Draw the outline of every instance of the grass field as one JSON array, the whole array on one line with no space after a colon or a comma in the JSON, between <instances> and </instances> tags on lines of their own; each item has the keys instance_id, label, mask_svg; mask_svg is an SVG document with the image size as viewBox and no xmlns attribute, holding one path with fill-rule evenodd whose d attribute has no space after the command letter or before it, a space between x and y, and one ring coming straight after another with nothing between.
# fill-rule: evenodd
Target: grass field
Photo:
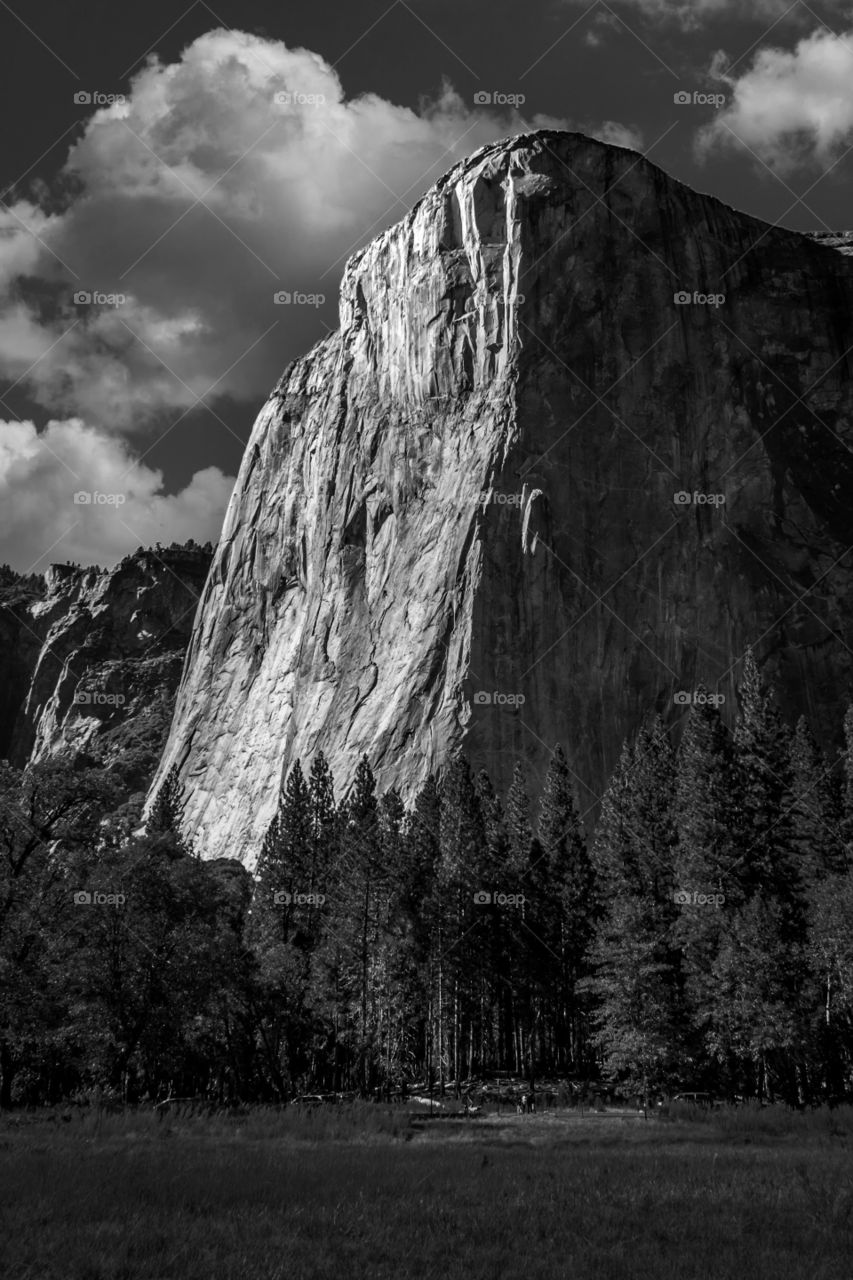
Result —
<instances>
[{"instance_id":1,"label":"grass field","mask_svg":"<svg viewBox=\"0 0 853 1280\"><path fill-rule=\"evenodd\" d=\"M294 1280L304 1277L461 1280L551 1280L690 1280L694 1278L848 1280L853 1272L853 1113L797 1114L771 1110L645 1120L635 1114L488 1116L471 1121L425 1122L415 1130L403 1110L366 1105L302 1114L259 1110L242 1117L157 1118L150 1113L91 1114L69 1120L25 1113L0 1120L0 1276L7 1280Z\"/></svg>"}]
</instances>

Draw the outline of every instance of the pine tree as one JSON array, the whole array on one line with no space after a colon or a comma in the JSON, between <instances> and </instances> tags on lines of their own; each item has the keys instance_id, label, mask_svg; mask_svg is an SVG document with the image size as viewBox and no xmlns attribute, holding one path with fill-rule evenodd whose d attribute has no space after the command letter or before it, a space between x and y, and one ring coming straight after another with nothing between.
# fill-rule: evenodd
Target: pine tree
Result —
<instances>
[{"instance_id":1,"label":"pine tree","mask_svg":"<svg viewBox=\"0 0 853 1280\"><path fill-rule=\"evenodd\" d=\"M676 835L673 814L673 796L675 781L675 755L669 733L660 717L656 717L648 730L641 730L636 741L632 765L633 803L631 807L630 828L634 847L632 860L639 879L640 892L647 896L654 918L664 925L670 923L674 889Z\"/></svg>"},{"instance_id":2,"label":"pine tree","mask_svg":"<svg viewBox=\"0 0 853 1280\"><path fill-rule=\"evenodd\" d=\"M405 818L403 852L403 881L406 886L405 897L408 912L415 919L426 910L426 904L431 894L437 876L440 847L441 796L435 777L430 775L416 797L414 804Z\"/></svg>"},{"instance_id":3,"label":"pine tree","mask_svg":"<svg viewBox=\"0 0 853 1280\"><path fill-rule=\"evenodd\" d=\"M311 864L311 831L309 794L300 763L296 761L279 796L278 807L265 836L258 862L247 936L257 964L254 1016L260 1042L260 1051L277 1092L283 1096L307 1070L312 991L311 968L318 939L313 905L302 900L309 892Z\"/></svg>"},{"instance_id":4,"label":"pine tree","mask_svg":"<svg viewBox=\"0 0 853 1280\"><path fill-rule=\"evenodd\" d=\"M626 878L630 875L639 888L639 877L634 867L634 836L629 824L631 814L633 753L631 744L625 740L602 797L601 808L593 839L591 858L593 871L594 895L593 904L596 917L601 918L616 894L624 891Z\"/></svg>"},{"instance_id":5,"label":"pine tree","mask_svg":"<svg viewBox=\"0 0 853 1280\"><path fill-rule=\"evenodd\" d=\"M279 799L279 805L264 838L256 872L258 887L267 902L273 894L301 895L309 893L312 861L312 836L310 798L300 763L298 760L292 768ZM283 904L289 908L281 918L287 923L294 921L300 914L296 906L292 902Z\"/></svg>"},{"instance_id":6,"label":"pine tree","mask_svg":"<svg viewBox=\"0 0 853 1280\"><path fill-rule=\"evenodd\" d=\"M728 732L717 709L705 702L691 707L677 757L674 816L678 844L677 877L680 888L705 892L724 892L732 887L725 880L734 856L733 829L736 824L732 750Z\"/></svg>"},{"instance_id":7,"label":"pine tree","mask_svg":"<svg viewBox=\"0 0 853 1280\"><path fill-rule=\"evenodd\" d=\"M729 735L717 709L705 702L692 705L677 756L674 810L677 837L676 874L679 913L674 936L682 950L687 1026L696 1033L689 1047L698 1075L720 1073L715 1055L719 1040L719 988L713 977L713 967L720 948L726 920L743 900L736 877L729 875L737 856L733 836L737 821L732 751Z\"/></svg>"},{"instance_id":8,"label":"pine tree","mask_svg":"<svg viewBox=\"0 0 853 1280\"><path fill-rule=\"evenodd\" d=\"M404 852L404 894L405 910L410 923L413 962L423 981L418 990L420 1009L413 1033L429 1084L437 1072L439 1057L437 1026L437 994L442 942L443 905L438 885L440 845L441 795L435 776L429 775L406 818Z\"/></svg>"},{"instance_id":9,"label":"pine tree","mask_svg":"<svg viewBox=\"0 0 853 1280\"><path fill-rule=\"evenodd\" d=\"M312 889L325 886L329 870L336 860L339 831L332 774L325 756L321 750L313 760L309 776L309 792L312 863L311 883Z\"/></svg>"},{"instance_id":10,"label":"pine tree","mask_svg":"<svg viewBox=\"0 0 853 1280\"><path fill-rule=\"evenodd\" d=\"M473 897L479 888L480 870L486 842L482 813L468 762L460 754L448 766L441 790L440 839L441 850L436 889L439 900L437 907L441 923L441 937L437 981L438 1054L442 1072L447 1071L459 1089L462 1069L467 1067L476 1034L472 1028L476 987L473 957L476 947L472 926L482 929L482 914Z\"/></svg>"},{"instance_id":11,"label":"pine tree","mask_svg":"<svg viewBox=\"0 0 853 1280\"><path fill-rule=\"evenodd\" d=\"M842 832L844 839L846 867L853 867L853 702L847 708L843 724L844 736L842 800Z\"/></svg>"},{"instance_id":12,"label":"pine tree","mask_svg":"<svg viewBox=\"0 0 853 1280\"><path fill-rule=\"evenodd\" d=\"M512 782L506 797L505 820L508 845L507 873L503 878L506 892L521 896L522 902L506 919L510 953L515 962L511 967L511 979L516 1012L517 1068L523 1069L532 1080L536 1063L542 1059L544 1050L542 1032L543 1003L553 972L553 957L543 936L546 927L542 917L550 888L545 875L547 871L538 840L533 833L530 804L523 767L516 761Z\"/></svg>"},{"instance_id":13,"label":"pine tree","mask_svg":"<svg viewBox=\"0 0 853 1280\"><path fill-rule=\"evenodd\" d=\"M715 1015L709 1032L710 1047L718 1061L726 1064L729 1088L741 1093L753 1093L763 1098L781 1095L787 1102L797 1101L797 1083L794 1070L796 1056L802 1037L794 991L804 976L799 954L784 938L784 911L770 895L755 894L726 918L711 973L716 995Z\"/></svg>"},{"instance_id":14,"label":"pine tree","mask_svg":"<svg viewBox=\"0 0 853 1280\"><path fill-rule=\"evenodd\" d=\"M520 763L515 763L512 782L507 794L505 808L505 822L508 840L509 864L515 868L516 877L525 877L535 856L534 835L532 827L530 801L527 792L524 771Z\"/></svg>"},{"instance_id":15,"label":"pine tree","mask_svg":"<svg viewBox=\"0 0 853 1280\"><path fill-rule=\"evenodd\" d=\"M848 1087L853 1064L853 929L853 871L848 868L840 872L832 872L813 886L811 895L808 952L811 971L814 978L814 992L811 1040L818 1048L813 1092L836 1098Z\"/></svg>"},{"instance_id":16,"label":"pine tree","mask_svg":"<svg viewBox=\"0 0 853 1280\"><path fill-rule=\"evenodd\" d=\"M766 891L784 900L790 889L795 875L791 846L790 748L788 733L779 713L772 689L767 686L760 672L752 650L748 648L744 658L740 690L740 711L734 733L737 795L740 815L737 831L739 845L738 878L747 896Z\"/></svg>"},{"instance_id":17,"label":"pine tree","mask_svg":"<svg viewBox=\"0 0 853 1280\"><path fill-rule=\"evenodd\" d=\"M484 856L482 860L482 868L484 875L484 883L480 886L484 890L493 889L497 882L497 877L504 873L511 860L506 818L502 804L494 789L490 777L485 769L480 769L475 780L475 789L482 816L485 840Z\"/></svg>"},{"instance_id":18,"label":"pine tree","mask_svg":"<svg viewBox=\"0 0 853 1280\"><path fill-rule=\"evenodd\" d=\"M540 914L545 943L551 958L555 960L552 1011L555 1038L554 1053L559 1065L579 1068L584 1049L585 1029L577 986L585 974L584 961L593 932L593 872L568 765L562 748L558 743L549 765L540 802L539 823L539 842L544 873L538 877L543 886L542 907Z\"/></svg>"},{"instance_id":19,"label":"pine tree","mask_svg":"<svg viewBox=\"0 0 853 1280\"><path fill-rule=\"evenodd\" d=\"M683 1016L679 951L673 934L678 912L675 903L675 828L673 819L674 755L664 726L658 718L649 729L641 730L632 748L625 747L602 802L602 818L593 847L593 865L601 880L601 910L589 956L593 976L579 985L599 1000L594 1016L596 1042L608 1071L643 1089L665 1087L676 1078Z\"/></svg>"},{"instance_id":20,"label":"pine tree","mask_svg":"<svg viewBox=\"0 0 853 1280\"><path fill-rule=\"evenodd\" d=\"M188 853L188 847L182 833L183 816L186 801L178 767L174 764L167 772L151 807L146 826L148 834L158 836L171 836L177 851Z\"/></svg>"},{"instance_id":21,"label":"pine tree","mask_svg":"<svg viewBox=\"0 0 853 1280\"><path fill-rule=\"evenodd\" d=\"M339 991L343 1001L342 1027L347 1028L346 1035L356 1080L365 1094L377 1086L381 1062L379 1031L377 1019L378 981L377 964L384 903L387 899L387 881L381 861L381 847L375 779L367 756L360 760L350 792L340 809L341 853L334 920L335 968L340 980Z\"/></svg>"},{"instance_id":22,"label":"pine tree","mask_svg":"<svg viewBox=\"0 0 853 1280\"><path fill-rule=\"evenodd\" d=\"M827 874L842 871L845 865L844 837L831 777L831 771L804 717L799 718L791 743L790 766L791 792L791 840L798 880L804 895L810 886Z\"/></svg>"},{"instance_id":23,"label":"pine tree","mask_svg":"<svg viewBox=\"0 0 853 1280\"><path fill-rule=\"evenodd\" d=\"M776 1089L793 1099L801 1086L794 1077L795 1060L807 1039L809 1016L802 1003L809 979L805 953L807 925L806 903L794 839L795 798L792 787L791 736L780 716L772 689L763 680L751 649L745 655L740 692L740 712L733 735L737 818L733 824L736 857L726 879L735 909L726 911L713 976L716 991L714 1023L718 1030L716 1053L732 1077L739 1072L748 1086L763 1092Z\"/></svg>"}]
</instances>

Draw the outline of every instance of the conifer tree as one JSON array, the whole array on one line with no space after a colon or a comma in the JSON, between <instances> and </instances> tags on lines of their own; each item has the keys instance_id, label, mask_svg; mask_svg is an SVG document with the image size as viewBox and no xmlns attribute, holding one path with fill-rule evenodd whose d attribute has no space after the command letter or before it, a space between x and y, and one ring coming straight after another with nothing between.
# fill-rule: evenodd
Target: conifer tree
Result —
<instances>
[{"instance_id":1,"label":"conifer tree","mask_svg":"<svg viewBox=\"0 0 853 1280\"><path fill-rule=\"evenodd\" d=\"M313 760L309 775L309 792L312 857L311 887L313 892L317 886L324 886L330 869L337 857L338 819L332 774L325 756L321 750Z\"/></svg>"},{"instance_id":2,"label":"conifer tree","mask_svg":"<svg viewBox=\"0 0 853 1280\"><path fill-rule=\"evenodd\" d=\"M438 907L442 923L441 950L437 976L438 996L439 1058L459 1089L462 1070L471 1056L472 1030L474 953L476 942L471 930L474 924L482 926L474 894L478 891L485 837L482 813L468 762L460 754L448 766L441 791L440 838L441 851L436 888L439 899Z\"/></svg>"},{"instance_id":3,"label":"conifer tree","mask_svg":"<svg viewBox=\"0 0 853 1280\"><path fill-rule=\"evenodd\" d=\"M602 879L602 909L589 955L593 976L580 984L597 999L594 1039L608 1069L640 1088L662 1087L673 1080L677 1067L683 1012L679 951L673 935L677 912L675 900L675 828L673 819L674 755L663 723L657 718L650 728L641 731L632 748L624 748L614 775L602 801L602 819L594 845L594 867Z\"/></svg>"},{"instance_id":4,"label":"conifer tree","mask_svg":"<svg viewBox=\"0 0 853 1280\"><path fill-rule=\"evenodd\" d=\"M717 993L715 1011L709 1034L710 1048L725 1070L724 1078L730 1090L770 1098L781 1097L790 1102L797 1101L795 1059L801 1036L794 990L803 975L798 952L784 938L783 910L778 900L758 892L726 917L712 971L713 984Z\"/></svg>"},{"instance_id":5,"label":"conifer tree","mask_svg":"<svg viewBox=\"0 0 853 1280\"><path fill-rule=\"evenodd\" d=\"M524 770L520 762L516 762L505 806L505 820L508 849L508 861L504 892L521 898L521 905L506 914L505 924L512 963L510 967L511 981L516 1012L517 1068L522 1069L532 1078L535 1063L542 1055L542 1030L543 1000L553 973L553 956L543 937L545 926L540 918L549 889L546 877L547 871L538 840L533 833L530 804Z\"/></svg>"},{"instance_id":6,"label":"conifer tree","mask_svg":"<svg viewBox=\"0 0 853 1280\"><path fill-rule=\"evenodd\" d=\"M678 917L674 935L682 950L687 1026L696 1035L693 1043L685 1036L699 1072L719 1073L714 1052L719 1041L720 993L712 971L720 947L726 920L743 900L736 877L729 873L737 858L734 831L738 829L731 740L717 708L705 702L692 705L677 756L674 805L674 818L677 837L676 870Z\"/></svg>"},{"instance_id":7,"label":"conifer tree","mask_svg":"<svg viewBox=\"0 0 853 1280\"><path fill-rule=\"evenodd\" d=\"M310 1021L312 955L317 941L311 918L312 907L300 903L300 897L308 893L311 858L311 837L309 796L300 762L295 763L280 794L277 810L266 833L258 861L247 936L257 963L254 1015L262 1053L271 1077L280 1091L290 1087L306 1068Z\"/></svg>"},{"instance_id":8,"label":"conifer tree","mask_svg":"<svg viewBox=\"0 0 853 1280\"><path fill-rule=\"evenodd\" d=\"M430 775L417 795L414 804L406 817L404 826L405 838L402 851L403 865L404 900L411 917L416 920L426 912L426 904L430 897L437 874L440 851L441 798L439 788L434 776Z\"/></svg>"},{"instance_id":9,"label":"conifer tree","mask_svg":"<svg viewBox=\"0 0 853 1280\"><path fill-rule=\"evenodd\" d=\"M739 692L740 710L734 733L734 739L738 805L740 813L737 835L740 844L738 877L747 897L761 890L783 900L793 894L795 875L791 844L790 746L788 733L778 710L773 690L765 683L751 649L746 649Z\"/></svg>"},{"instance_id":10,"label":"conifer tree","mask_svg":"<svg viewBox=\"0 0 853 1280\"><path fill-rule=\"evenodd\" d=\"M629 825L631 810L633 753L631 744L625 740L602 797L600 814L594 833L591 855L594 890L593 906L596 918L601 918L617 892L624 891L626 877L629 873L638 879L633 870L634 859L632 852L634 837Z\"/></svg>"},{"instance_id":11,"label":"conifer tree","mask_svg":"<svg viewBox=\"0 0 853 1280\"><path fill-rule=\"evenodd\" d=\"M168 836L172 838L176 849L182 852L188 852L188 846L182 834L182 822L186 800L177 765L173 765L166 774L154 800L147 822L147 833L154 836Z\"/></svg>"},{"instance_id":12,"label":"conifer tree","mask_svg":"<svg viewBox=\"0 0 853 1280\"><path fill-rule=\"evenodd\" d=\"M344 947L344 955L340 957L350 998L349 1023L354 1036L351 1042L356 1057L356 1076L364 1093L376 1087L380 1063L376 1009L375 970L385 886L380 856L380 838L375 778L367 757L363 756L358 765L351 790L341 809L342 838L337 911L335 918L335 936Z\"/></svg>"},{"instance_id":13,"label":"conifer tree","mask_svg":"<svg viewBox=\"0 0 853 1280\"><path fill-rule=\"evenodd\" d=\"M527 875L530 865L536 855L531 817L531 809L523 767L519 761L515 763L512 782L506 797L505 818L510 865L514 868L516 877L520 880Z\"/></svg>"},{"instance_id":14,"label":"conifer tree","mask_svg":"<svg viewBox=\"0 0 853 1280\"><path fill-rule=\"evenodd\" d=\"M514 921L512 915L492 905L480 911L481 924L476 935L481 944L479 978L482 1014L479 1025L480 1041L479 1057L484 1069L504 1067L514 1061L513 1034L515 1013L513 975ZM504 892L514 884L508 834L503 807L486 770L482 768L474 782L484 825L484 844L479 889L492 895L499 891Z\"/></svg>"},{"instance_id":15,"label":"conifer tree","mask_svg":"<svg viewBox=\"0 0 853 1280\"><path fill-rule=\"evenodd\" d=\"M429 1082L438 1074L439 1059L438 1012L438 975L441 957L443 920L443 905L438 886L440 847L441 798L438 784L434 776L430 775L419 792L406 820L404 853L405 865L405 909L411 924L413 962L422 977L420 992L422 1006L415 1031L420 1047L420 1057Z\"/></svg>"},{"instance_id":16,"label":"conifer tree","mask_svg":"<svg viewBox=\"0 0 853 1280\"><path fill-rule=\"evenodd\" d=\"M846 864L841 816L837 808L837 797L832 785L831 772L804 716L799 718L791 743L790 766L791 794L791 839L796 877L804 895L819 879L832 872L840 872Z\"/></svg>"},{"instance_id":17,"label":"conifer tree","mask_svg":"<svg viewBox=\"0 0 853 1280\"><path fill-rule=\"evenodd\" d=\"M844 839L846 867L853 867L853 702L847 707L843 725L844 739L842 797L842 832Z\"/></svg>"},{"instance_id":18,"label":"conifer tree","mask_svg":"<svg viewBox=\"0 0 853 1280\"><path fill-rule=\"evenodd\" d=\"M715 998L714 1024L718 1030L716 1055L732 1079L739 1074L749 1087L765 1092L774 1088L794 1097L795 1086L789 1066L806 1037L808 1017L801 1004L809 981L805 953L807 925L806 901L794 839L795 796L792 786L791 736L780 715L772 689L764 681L751 649L744 658L740 691L740 711L733 735L737 818L733 824L736 857L726 880L734 909L724 912L718 955L713 971Z\"/></svg>"},{"instance_id":19,"label":"conifer tree","mask_svg":"<svg viewBox=\"0 0 853 1280\"><path fill-rule=\"evenodd\" d=\"M853 928L853 871L846 867L842 872L832 872L813 886L811 894L808 953L814 984L811 1031L811 1042L817 1049L814 1069L815 1081L813 1092L836 1098L847 1089L853 1064Z\"/></svg>"},{"instance_id":20,"label":"conifer tree","mask_svg":"<svg viewBox=\"0 0 853 1280\"><path fill-rule=\"evenodd\" d=\"M269 902L274 894L299 895L309 893L312 859L312 837L310 799L300 762L295 761L279 798L278 807L264 838L256 872L258 888L264 901ZM292 901L282 904L289 908L282 915L287 937L288 925L300 917L297 907Z\"/></svg>"},{"instance_id":21,"label":"conifer tree","mask_svg":"<svg viewBox=\"0 0 853 1280\"><path fill-rule=\"evenodd\" d=\"M593 879L591 862L577 806L570 771L562 748L558 743L549 765L540 802L539 821L539 842L544 873L538 877L543 887L540 919L548 952L556 962L552 1016L554 1024L554 1055L561 1064L579 1067L585 1039L578 984L584 974L584 959L592 937L593 923Z\"/></svg>"}]
</instances>

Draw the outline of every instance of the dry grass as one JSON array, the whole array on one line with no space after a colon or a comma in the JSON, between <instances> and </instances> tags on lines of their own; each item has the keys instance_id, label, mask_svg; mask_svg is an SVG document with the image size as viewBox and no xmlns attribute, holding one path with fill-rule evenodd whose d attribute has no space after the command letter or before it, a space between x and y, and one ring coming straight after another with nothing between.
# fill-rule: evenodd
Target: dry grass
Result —
<instances>
[{"instance_id":1,"label":"dry grass","mask_svg":"<svg viewBox=\"0 0 853 1280\"><path fill-rule=\"evenodd\" d=\"M770 1109L648 1122L631 1115L490 1117L468 1123L428 1122L415 1133L402 1109L366 1105L305 1114L261 1109L239 1117L157 1117L141 1112L50 1121L45 1116L17 1117L0 1125L0 1272L6 1280L289 1280L330 1277L539 1280L576 1275L581 1280L744 1280L849 1280L853 1226L853 1116L841 1112L800 1116Z\"/></svg>"}]
</instances>

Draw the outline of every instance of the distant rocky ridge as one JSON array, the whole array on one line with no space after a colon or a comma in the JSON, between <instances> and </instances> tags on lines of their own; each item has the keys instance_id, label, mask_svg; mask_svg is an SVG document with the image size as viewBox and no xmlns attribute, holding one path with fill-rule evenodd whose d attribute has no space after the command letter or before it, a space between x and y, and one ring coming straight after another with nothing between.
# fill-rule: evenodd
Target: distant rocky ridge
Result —
<instances>
[{"instance_id":1,"label":"distant rocky ridge","mask_svg":"<svg viewBox=\"0 0 853 1280\"><path fill-rule=\"evenodd\" d=\"M254 426L200 607L159 778L176 766L189 794L185 823L208 856L234 856L253 864L288 770L323 749L344 788L366 752L383 787L395 785L407 800L459 745L504 788L516 759L524 759L534 788L558 739L574 760L583 808L596 804L624 737L655 707L675 724L700 682L715 690L733 715L739 658L752 642L791 715L803 712L828 736L851 686L853 556L853 267L849 235L811 237L769 226L681 185L637 154L569 133L543 131L487 146L446 174L405 219L348 260L341 287L340 329L288 368Z\"/></svg>"},{"instance_id":2,"label":"distant rocky ridge","mask_svg":"<svg viewBox=\"0 0 853 1280\"><path fill-rule=\"evenodd\" d=\"M0 585L0 754L19 767L63 753L87 758L109 766L121 764L130 786L147 787L166 735L192 623L213 550L193 544L137 551L110 570L53 564L44 574L21 579L9 574Z\"/></svg>"},{"instance_id":3,"label":"distant rocky ridge","mask_svg":"<svg viewBox=\"0 0 853 1280\"><path fill-rule=\"evenodd\" d=\"M831 232L824 231L807 233L812 239L826 247L834 248L845 254L853 254L853 231Z\"/></svg>"}]
</instances>

